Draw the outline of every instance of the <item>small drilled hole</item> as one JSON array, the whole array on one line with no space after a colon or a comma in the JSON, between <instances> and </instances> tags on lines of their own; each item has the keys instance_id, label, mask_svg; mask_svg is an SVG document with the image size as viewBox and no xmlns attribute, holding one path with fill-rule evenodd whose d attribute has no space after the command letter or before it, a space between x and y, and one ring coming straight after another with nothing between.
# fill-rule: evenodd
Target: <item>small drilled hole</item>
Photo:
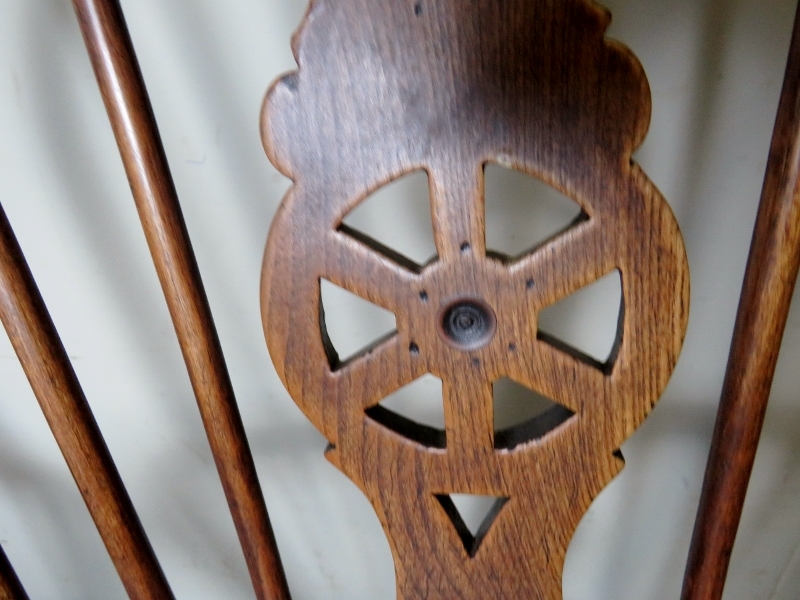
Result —
<instances>
[{"instance_id":1,"label":"small drilled hole","mask_svg":"<svg viewBox=\"0 0 800 600\"><path fill-rule=\"evenodd\" d=\"M471 247L471 245L467 242L465 242L461 244L460 249L462 253L466 253L470 251Z\"/></svg>"},{"instance_id":2,"label":"small drilled hole","mask_svg":"<svg viewBox=\"0 0 800 600\"><path fill-rule=\"evenodd\" d=\"M532 279L528 279L526 282L526 289L531 290L535 287L535 281Z\"/></svg>"},{"instance_id":3,"label":"small drilled hole","mask_svg":"<svg viewBox=\"0 0 800 600\"><path fill-rule=\"evenodd\" d=\"M426 291L422 290L424 291L420 291L419 296L420 300L423 302L427 302L429 298L429 297Z\"/></svg>"},{"instance_id":4,"label":"small drilled hole","mask_svg":"<svg viewBox=\"0 0 800 600\"><path fill-rule=\"evenodd\" d=\"M409 350L411 354L415 356L419 355L420 352L419 347L415 342L411 342L409 346Z\"/></svg>"},{"instance_id":5,"label":"small drilled hole","mask_svg":"<svg viewBox=\"0 0 800 600\"><path fill-rule=\"evenodd\" d=\"M422 7L420 3L416 3L414 6L414 13L416 16L420 16L422 12Z\"/></svg>"},{"instance_id":6,"label":"small drilled hole","mask_svg":"<svg viewBox=\"0 0 800 600\"><path fill-rule=\"evenodd\" d=\"M516 344L512 343L508 346L509 351L514 352L515 352L517 348Z\"/></svg>"}]
</instances>

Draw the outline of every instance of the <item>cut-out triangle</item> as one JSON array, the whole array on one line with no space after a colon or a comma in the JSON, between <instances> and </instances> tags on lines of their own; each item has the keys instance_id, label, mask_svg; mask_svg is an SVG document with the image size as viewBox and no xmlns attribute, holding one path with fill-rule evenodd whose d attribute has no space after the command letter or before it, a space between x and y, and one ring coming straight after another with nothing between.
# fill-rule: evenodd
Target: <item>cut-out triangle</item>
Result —
<instances>
[{"instance_id":1,"label":"cut-out triangle","mask_svg":"<svg viewBox=\"0 0 800 600\"><path fill-rule=\"evenodd\" d=\"M360 233L408 259L417 265L423 265L436 256L431 219L431 209L428 185L428 177L425 171L419 170L399 178L380 188L355 207L343 220L342 233L350 233L350 229L355 230L356 236Z\"/></svg>"},{"instance_id":2,"label":"cut-out triangle","mask_svg":"<svg viewBox=\"0 0 800 600\"><path fill-rule=\"evenodd\" d=\"M453 524L469 556L473 558L479 549L481 543L508 499L504 497L483 496L466 494L444 494L435 496Z\"/></svg>"},{"instance_id":3,"label":"cut-out triangle","mask_svg":"<svg viewBox=\"0 0 800 600\"><path fill-rule=\"evenodd\" d=\"M486 218L486 245L488 250L509 257L516 257L535 247L566 228L584 215L580 205L541 180L517 170L506 168L496 164L487 164L484 171L484 186Z\"/></svg>"},{"instance_id":4,"label":"cut-out triangle","mask_svg":"<svg viewBox=\"0 0 800 600\"><path fill-rule=\"evenodd\" d=\"M325 345L332 368L337 368L355 356L359 355L394 333L396 329L395 314L368 301L324 279L320 279L321 328Z\"/></svg>"},{"instance_id":5,"label":"cut-out triangle","mask_svg":"<svg viewBox=\"0 0 800 600\"><path fill-rule=\"evenodd\" d=\"M611 273L541 311L539 315L539 338L558 347L599 368L606 370L612 366L621 337L624 306L620 273L615 269Z\"/></svg>"},{"instance_id":6,"label":"cut-out triangle","mask_svg":"<svg viewBox=\"0 0 800 600\"><path fill-rule=\"evenodd\" d=\"M442 448L446 447L446 438L444 428L444 409L441 380L430 374L426 374L388 396L379 404L368 409L366 413L369 417L399 434L421 444L431 447Z\"/></svg>"},{"instance_id":7,"label":"cut-out triangle","mask_svg":"<svg viewBox=\"0 0 800 600\"><path fill-rule=\"evenodd\" d=\"M574 415L572 411L540 394L508 378L503 378L493 383L495 449L511 449L519 445L542 437Z\"/></svg>"}]
</instances>

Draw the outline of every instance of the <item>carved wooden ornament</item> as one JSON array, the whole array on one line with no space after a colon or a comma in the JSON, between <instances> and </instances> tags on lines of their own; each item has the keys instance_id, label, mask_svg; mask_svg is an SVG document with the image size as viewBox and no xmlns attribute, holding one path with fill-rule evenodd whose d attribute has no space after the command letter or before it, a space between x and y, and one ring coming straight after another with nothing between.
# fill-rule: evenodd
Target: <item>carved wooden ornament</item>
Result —
<instances>
[{"instance_id":1,"label":"carved wooden ornament","mask_svg":"<svg viewBox=\"0 0 800 600\"><path fill-rule=\"evenodd\" d=\"M649 87L640 64L627 48L603 37L611 16L595 2L580 0L314 0L292 45L300 69L279 79L267 93L261 133L270 159L294 184L275 217L266 249L262 286L263 319L271 357L292 398L330 442L327 458L359 486L370 500L386 532L394 555L398 600L560 599L564 556L575 528L593 499L624 465L618 450L653 407L674 369L687 325L689 284L685 250L675 218L660 193L630 157L648 131L650 111ZM569 228L516 259L486 252L482 170L491 161L537 177L576 201L584 212ZM341 223L346 215L371 192L418 168L428 172L437 257L422 267ZM623 299L617 343L607 363L601 364L538 331L537 316L541 310L618 268L621 275ZM395 313L398 331L351 359L341 363L327 338L320 298L321 277ZM377 405L384 397L429 372L443 380L445 433L413 423ZM558 403L538 419L495 434L492 383L506 376ZM475 537L468 533L449 498L450 493L494 496L499 500Z\"/></svg>"}]
</instances>

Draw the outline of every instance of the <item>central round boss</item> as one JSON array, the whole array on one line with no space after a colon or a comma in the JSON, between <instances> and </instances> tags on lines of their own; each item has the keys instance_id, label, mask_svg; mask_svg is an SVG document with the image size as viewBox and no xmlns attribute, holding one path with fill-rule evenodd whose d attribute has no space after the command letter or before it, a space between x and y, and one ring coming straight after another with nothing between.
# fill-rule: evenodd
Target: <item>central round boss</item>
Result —
<instances>
[{"instance_id":1,"label":"central round boss","mask_svg":"<svg viewBox=\"0 0 800 600\"><path fill-rule=\"evenodd\" d=\"M449 344L459 349L466 350L473 350L486 345L492 338L496 329L496 319L494 311L485 301L475 298L460 298L446 304L439 309L437 316L437 329L441 337Z\"/></svg>"}]
</instances>

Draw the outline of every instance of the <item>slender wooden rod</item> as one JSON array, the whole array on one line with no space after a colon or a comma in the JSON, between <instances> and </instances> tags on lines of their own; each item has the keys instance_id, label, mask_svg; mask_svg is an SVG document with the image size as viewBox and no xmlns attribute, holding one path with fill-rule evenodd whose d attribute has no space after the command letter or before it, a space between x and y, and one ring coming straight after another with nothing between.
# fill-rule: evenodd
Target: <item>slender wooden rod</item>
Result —
<instances>
[{"instance_id":1,"label":"slender wooden rod","mask_svg":"<svg viewBox=\"0 0 800 600\"><path fill-rule=\"evenodd\" d=\"M731 554L761 431L777 359L800 263L800 10L796 17L786 73L773 136L762 195L744 281L729 360L684 582L682 600L719 600L722 594Z\"/></svg>"},{"instance_id":2,"label":"slender wooden rod","mask_svg":"<svg viewBox=\"0 0 800 600\"><path fill-rule=\"evenodd\" d=\"M146 89L118 0L74 0L73 2L123 161L147 240L174 324L213 454L258 599L289 600L288 588L251 454L199 272Z\"/></svg>"},{"instance_id":3,"label":"slender wooden rod","mask_svg":"<svg viewBox=\"0 0 800 600\"><path fill-rule=\"evenodd\" d=\"M110 455L53 323L49 315L5 214L0 206L0 317L53 433L126 589L132 599L172 599L172 594Z\"/></svg>"},{"instance_id":4,"label":"slender wooden rod","mask_svg":"<svg viewBox=\"0 0 800 600\"><path fill-rule=\"evenodd\" d=\"M28 600L28 596L15 572L2 547L0 547L0 600Z\"/></svg>"}]
</instances>

